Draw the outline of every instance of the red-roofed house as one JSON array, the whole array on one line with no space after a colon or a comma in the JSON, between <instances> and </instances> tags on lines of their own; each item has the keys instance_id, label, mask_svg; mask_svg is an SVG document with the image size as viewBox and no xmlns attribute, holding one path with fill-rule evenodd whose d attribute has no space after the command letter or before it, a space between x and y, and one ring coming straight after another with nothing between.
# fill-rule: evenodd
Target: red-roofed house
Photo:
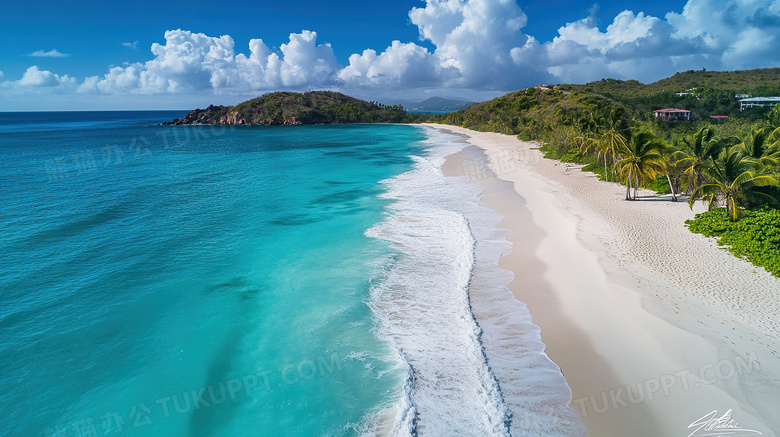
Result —
<instances>
[{"instance_id":1,"label":"red-roofed house","mask_svg":"<svg viewBox=\"0 0 780 437\"><path fill-rule=\"evenodd\" d=\"M656 118L659 118L665 121L691 121L691 111L681 109L671 108L668 109L662 109L653 111Z\"/></svg>"}]
</instances>

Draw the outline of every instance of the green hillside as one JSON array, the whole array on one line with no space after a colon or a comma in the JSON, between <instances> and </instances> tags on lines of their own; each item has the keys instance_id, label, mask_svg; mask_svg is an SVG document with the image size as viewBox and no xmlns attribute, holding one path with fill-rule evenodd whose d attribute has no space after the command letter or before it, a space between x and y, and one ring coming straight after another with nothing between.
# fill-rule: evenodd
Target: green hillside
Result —
<instances>
[{"instance_id":1,"label":"green hillside","mask_svg":"<svg viewBox=\"0 0 780 437\"><path fill-rule=\"evenodd\" d=\"M651 120L653 110L672 107L691 110L695 119L706 119L712 115L726 115L739 120L756 120L766 114L767 110L758 109L740 112L737 95L746 94L751 97L764 96L780 96L780 68L727 72L705 71L687 71L651 84L644 84L633 80L625 81L613 79L606 79L582 85L560 85L530 88L505 95L492 100L474 105L455 113L435 116L434 121L480 130L519 134L529 138L538 138L552 125L569 121L594 112L604 112L620 107L625 108L629 117L640 120Z\"/></svg>"},{"instance_id":2,"label":"green hillside","mask_svg":"<svg viewBox=\"0 0 780 437\"><path fill-rule=\"evenodd\" d=\"M406 115L402 106L389 106L378 103L369 102L350 97L340 93L328 91L316 91L303 93L283 92L275 92L231 106L210 106L205 109L197 109L190 112L182 119L177 119L167 124L183 125L192 124L236 125L289 125L312 124L363 123L400 122L404 120Z\"/></svg>"},{"instance_id":3,"label":"green hillside","mask_svg":"<svg viewBox=\"0 0 780 437\"><path fill-rule=\"evenodd\" d=\"M708 205L708 211L687 222L691 231L717 237L734 252L780 277L780 232L780 179L780 106L739 110L738 94L753 97L780 96L780 68L727 72L690 71L647 85L638 82L607 79L583 85L538 86L508 94L454 113L435 116L436 121L477 130L516 134L522 139L539 139L546 157L585 164L583 171L593 171L601 179L625 185L625 200L642 200L638 188L649 188L660 194L671 194L668 200L675 201L687 197L689 205L701 200ZM694 121L660 121L653 116L653 110L671 107L692 110ZM727 119L710 119L709 115L728 115Z\"/></svg>"}]
</instances>

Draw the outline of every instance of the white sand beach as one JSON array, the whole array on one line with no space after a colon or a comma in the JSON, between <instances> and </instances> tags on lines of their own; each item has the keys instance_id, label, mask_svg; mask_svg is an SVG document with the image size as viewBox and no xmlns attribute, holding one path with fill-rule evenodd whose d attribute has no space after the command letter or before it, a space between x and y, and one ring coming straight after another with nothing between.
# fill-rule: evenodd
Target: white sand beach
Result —
<instances>
[{"instance_id":1,"label":"white sand beach","mask_svg":"<svg viewBox=\"0 0 780 437\"><path fill-rule=\"evenodd\" d=\"M477 178L483 187L482 202L505 217L500 226L511 230L512 252L501 260L501 266L516 275L509 285L516 298L527 305L551 359L560 367L573 392L572 407L580 411L591 436L675 436L702 435L708 423L713 430L728 425L746 430L729 435L778 435L780 428L780 315L780 279L716 246L714 240L689 232L684 223L704 208L697 205L692 212L685 201L671 202L669 197L640 191L640 201L624 201L625 188L617 184L598 181L595 175L541 157L537 144L519 141L515 136L476 132L446 125L428 125L467 136L472 147L450 157L444 167L446 176ZM479 161L486 157L493 175L479 172Z\"/></svg>"}]
</instances>

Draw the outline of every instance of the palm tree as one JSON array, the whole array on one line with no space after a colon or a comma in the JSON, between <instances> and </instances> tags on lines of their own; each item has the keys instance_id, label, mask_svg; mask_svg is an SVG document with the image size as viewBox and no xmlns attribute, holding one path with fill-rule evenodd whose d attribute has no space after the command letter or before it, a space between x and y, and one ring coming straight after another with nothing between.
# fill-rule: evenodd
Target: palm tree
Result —
<instances>
[{"instance_id":1,"label":"palm tree","mask_svg":"<svg viewBox=\"0 0 780 437\"><path fill-rule=\"evenodd\" d=\"M764 166L770 169L776 169L780 164L780 146L777 142L773 142L770 138L773 132L768 128L764 127L762 128L753 128L749 134L745 138L741 145L747 156L758 161Z\"/></svg>"},{"instance_id":2,"label":"palm tree","mask_svg":"<svg viewBox=\"0 0 780 437\"><path fill-rule=\"evenodd\" d=\"M663 157L662 153L666 147L666 143L647 130L641 130L631 135L625 145L620 151L621 159L616 163L616 167L620 169L620 177L624 179L626 184L626 200L636 200L640 182L645 182L651 180L658 174L663 173ZM634 194L632 199L630 191L633 186Z\"/></svg>"},{"instance_id":3,"label":"palm tree","mask_svg":"<svg viewBox=\"0 0 780 437\"><path fill-rule=\"evenodd\" d=\"M677 195L680 190L680 184L682 176L685 174L685 169L679 162L674 159L674 155L675 151L668 147L665 151L661 164L662 171L665 175L669 184L673 203L678 201Z\"/></svg>"},{"instance_id":4,"label":"palm tree","mask_svg":"<svg viewBox=\"0 0 780 437\"><path fill-rule=\"evenodd\" d=\"M688 190L693 192L702 181L702 169L707 166L709 162L720 153L724 146L724 142L720 140L716 137L715 131L707 127L703 127L693 135L682 140L687 149L680 150L673 153L672 158L679 165L685 169L684 172L689 175Z\"/></svg>"},{"instance_id":5,"label":"palm tree","mask_svg":"<svg viewBox=\"0 0 780 437\"><path fill-rule=\"evenodd\" d=\"M605 113L597 119L598 131L598 135L595 139L594 147L599 151L599 155L603 156L605 167L605 180L608 180L607 159L610 155L613 159L613 164L617 159L619 153L626 145L629 133L624 119L625 109L621 107Z\"/></svg>"},{"instance_id":6,"label":"palm tree","mask_svg":"<svg viewBox=\"0 0 780 437\"><path fill-rule=\"evenodd\" d=\"M597 162L602 158L602 151L599 147L597 131L598 127L595 118L591 112L591 115L579 117L574 124L575 130L575 134L574 143L578 145L580 152L583 154L593 151L595 151L597 155ZM605 175L606 173L606 160L605 162Z\"/></svg>"},{"instance_id":7,"label":"palm tree","mask_svg":"<svg viewBox=\"0 0 780 437\"><path fill-rule=\"evenodd\" d=\"M703 170L710 181L697 188L688 200L691 208L695 201L701 199L708 203L708 209L712 210L723 202L732 221L737 221L740 215L739 210L752 203L764 203L779 204L778 199L766 193L755 190L756 187L771 186L777 187L780 183L775 175L763 174L764 168L759 161L747 155L742 143L723 150L717 159L711 161Z\"/></svg>"},{"instance_id":8,"label":"palm tree","mask_svg":"<svg viewBox=\"0 0 780 437\"><path fill-rule=\"evenodd\" d=\"M770 131L769 135L772 140L776 141L780 140L780 105L777 105L767 116L767 127Z\"/></svg>"},{"instance_id":9,"label":"palm tree","mask_svg":"<svg viewBox=\"0 0 780 437\"><path fill-rule=\"evenodd\" d=\"M596 124L592 114L588 116L582 116L576 119L572 124L574 129L573 132L573 141L583 153L587 152L594 147L592 147L593 140L596 129Z\"/></svg>"}]
</instances>

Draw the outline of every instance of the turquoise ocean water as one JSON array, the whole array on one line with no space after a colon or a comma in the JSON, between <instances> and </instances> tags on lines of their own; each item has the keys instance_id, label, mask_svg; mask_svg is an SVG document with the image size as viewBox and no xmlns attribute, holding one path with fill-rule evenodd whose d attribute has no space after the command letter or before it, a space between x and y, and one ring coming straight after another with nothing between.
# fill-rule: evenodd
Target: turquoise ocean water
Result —
<instances>
[{"instance_id":1,"label":"turquoise ocean water","mask_svg":"<svg viewBox=\"0 0 780 437\"><path fill-rule=\"evenodd\" d=\"M437 137L429 130L415 126L171 127L158 124L183 115L179 112L0 113L0 402L6 415L0 423L0 436L302 436L331 435L507 435L512 432L514 404L490 365L480 329L471 314L468 289L475 258L475 238L466 213L447 206L464 192L476 206L478 192L447 185L438 168L443 157L462 148L453 137Z\"/></svg>"}]
</instances>

